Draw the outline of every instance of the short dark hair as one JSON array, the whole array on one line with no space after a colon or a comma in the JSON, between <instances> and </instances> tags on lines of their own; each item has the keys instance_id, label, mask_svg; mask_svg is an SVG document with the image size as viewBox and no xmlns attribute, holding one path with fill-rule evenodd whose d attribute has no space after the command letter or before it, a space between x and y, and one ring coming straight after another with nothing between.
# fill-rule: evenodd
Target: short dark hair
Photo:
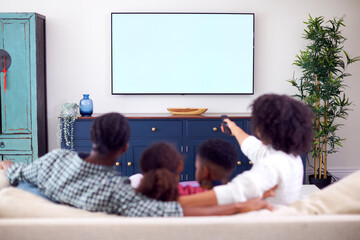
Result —
<instances>
[{"instance_id":1,"label":"short dark hair","mask_svg":"<svg viewBox=\"0 0 360 240\"><path fill-rule=\"evenodd\" d=\"M178 183L178 173L177 171L180 164L183 159L179 152L175 148L172 144L164 142L159 142L152 145L145 150L142 154L140 160L140 169L144 176L139 186L136 191L142 194L151 198L163 201L176 201L178 197L178 191L177 187Z\"/></svg>"},{"instance_id":2,"label":"short dark hair","mask_svg":"<svg viewBox=\"0 0 360 240\"><path fill-rule=\"evenodd\" d=\"M274 149L282 151L288 154L300 155L308 151L312 145L313 135L312 130L313 118L313 114L310 108L303 103L290 97L285 95L269 94L265 94L256 99L252 105L252 113L251 122L252 130L256 134L258 134L260 139L266 144L271 144Z\"/></svg>"},{"instance_id":3,"label":"short dark hair","mask_svg":"<svg viewBox=\"0 0 360 240\"><path fill-rule=\"evenodd\" d=\"M127 144L129 140L130 136L130 127L126 118L122 114L118 113L108 113L95 118L95 119L90 129L90 138L94 145L93 149L101 154L106 155L109 151L113 150L117 150L121 148Z\"/></svg>"},{"instance_id":4,"label":"short dark hair","mask_svg":"<svg viewBox=\"0 0 360 240\"><path fill-rule=\"evenodd\" d=\"M198 148L198 154L201 159L223 167L226 171L233 171L236 165L237 157L237 152L234 146L234 145L227 141L220 139L211 139L204 141Z\"/></svg>"}]
</instances>

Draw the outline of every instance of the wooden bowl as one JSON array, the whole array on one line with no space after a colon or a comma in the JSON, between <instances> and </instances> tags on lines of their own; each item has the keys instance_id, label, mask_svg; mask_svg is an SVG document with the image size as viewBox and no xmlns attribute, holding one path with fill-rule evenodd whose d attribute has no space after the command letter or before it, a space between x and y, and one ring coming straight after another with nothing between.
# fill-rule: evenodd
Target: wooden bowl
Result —
<instances>
[{"instance_id":1,"label":"wooden bowl","mask_svg":"<svg viewBox=\"0 0 360 240\"><path fill-rule=\"evenodd\" d=\"M204 113L209 109L205 108L167 108L168 111L173 114L184 114L199 115Z\"/></svg>"}]
</instances>

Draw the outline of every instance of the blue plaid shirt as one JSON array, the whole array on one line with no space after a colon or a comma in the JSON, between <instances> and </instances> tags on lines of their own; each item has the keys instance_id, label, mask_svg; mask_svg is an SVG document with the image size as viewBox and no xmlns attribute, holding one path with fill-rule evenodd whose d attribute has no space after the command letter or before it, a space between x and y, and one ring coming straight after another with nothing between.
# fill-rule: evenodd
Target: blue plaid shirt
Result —
<instances>
[{"instance_id":1,"label":"blue plaid shirt","mask_svg":"<svg viewBox=\"0 0 360 240\"><path fill-rule=\"evenodd\" d=\"M19 181L23 181L31 183L37 186L41 191L45 195L51 199L63 204L67 204L72 206L90 211L98 211L125 216L183 216L182 207L176 202L164 202L155 200L135 192L133 188L130 186L128 178L119 176L113 167L89 163L83 160L77 153L66 150L57 149L45 155L32 163L27 165L21 164L14 164L7 170L7 175L12 185L17 185Z\"/></svg>"}]
</instances>

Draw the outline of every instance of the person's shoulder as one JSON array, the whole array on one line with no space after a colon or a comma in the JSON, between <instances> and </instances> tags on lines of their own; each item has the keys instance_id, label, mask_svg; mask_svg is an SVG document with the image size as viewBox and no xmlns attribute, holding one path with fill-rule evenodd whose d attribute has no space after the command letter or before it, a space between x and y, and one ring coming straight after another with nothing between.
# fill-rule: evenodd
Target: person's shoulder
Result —
<instances>
[{"instance_id":1,"label":"person's shoulder","mask_svg":"<svg viewBox=\"0 0 360 240\"><path fill-rule=\"evenodd\" d=\"M50 159L59 158L63 158L70 155L77 155L77 153L76 152L65 149L56 149L52 150L40 158L41 159Z\"/></svg>"},{"instance_id":2,"label":"person's shoulder","mask_svg":"<svg viewBox=\"0 0 360 240\"><path fill-rule=\"evenodd\" d=\"M77 154L76 152L66 149L55 149L51 150L48 154L64 155L69 154Z\"/></svg>"}]
</instances>

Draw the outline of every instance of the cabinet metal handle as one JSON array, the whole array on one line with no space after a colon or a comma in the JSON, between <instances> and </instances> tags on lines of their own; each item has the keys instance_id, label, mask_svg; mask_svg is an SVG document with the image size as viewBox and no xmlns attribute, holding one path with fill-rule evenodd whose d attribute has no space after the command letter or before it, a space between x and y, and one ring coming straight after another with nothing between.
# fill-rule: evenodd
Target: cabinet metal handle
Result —
<instances>
[{"instance_id":1,"label":"cabinet metal handle","mask_svg":"<svg viewBox=\"0 0 360 240\"><path fill-rule=\"evenodd\" d=\"M120 166L120 163L118 162L117 161L115 165L117 166Z\"/></svg>"},{"instance_id":2,"label":"cabinet metal handle","mask_svg":"<svg viewBox=\"0 0 360 240\"><path fill-rule=\"evenodd\" d=\"M217 127L213 127L213 131L216 132L217 132L218 128Z\"/></svg>"},{"instance_id":3,"label":"cabinet metal handle","mask_svg":"<svg viewBox=\"0 0 360 240\"><path fill-rule=\"evenodd\" d=\"M0 142L0 148L4 148L5 147L5 143L4 142Z\"/></svg>"},{"instance_id":4,"label":"cabinet metal handle","mask_svg":"<svg viewBox=\"0 0 360 240\"><path fill-rule=\"evenodd\" d=\"M237 165L241 166L240 165L243 163L241 161L237 161Z\"/></svg>"},{"instance_id":5,"label":"cabinet metal handle","mask_svg":"<svg viewBox=\"0 0 360 240\"><path fill-rule=\"evenodd\" d=\"M128 162L127 164L129 167L132 166L132 162Z\"/></svg>"},{"instance_id":6,"label":"cabinet metal handle","mask_svg":"<svg viewBox=\"0 0 360 240\"><path fill-rule=\"evenodd\" d=\"M157 129L154 127L152 127L152 129L151 129L154 133Z\"/></svg>"}]
</instances>

